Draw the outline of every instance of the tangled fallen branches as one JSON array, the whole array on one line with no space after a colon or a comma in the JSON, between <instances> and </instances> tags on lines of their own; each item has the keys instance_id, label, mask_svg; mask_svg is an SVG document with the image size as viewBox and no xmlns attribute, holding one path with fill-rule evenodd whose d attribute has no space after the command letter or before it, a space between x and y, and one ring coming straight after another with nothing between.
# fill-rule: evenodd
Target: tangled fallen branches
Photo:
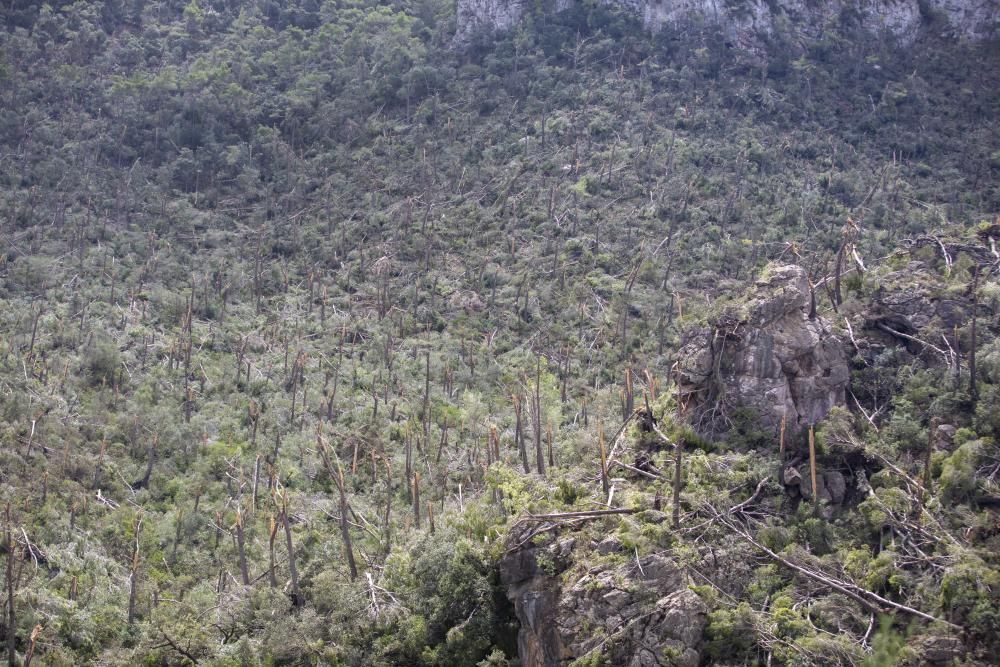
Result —
<instances>
[{"instance_id":1,"label":"tangled fallen branches","mask_svg":"<svg viewBox=\"0 0 1000 667\"><path fill-rule=\"evenodd\" d=\"M928 621L942 623L956 629L962 629L959 626L914 608L885 598L869 590L855 584L795 562L773 551L759 542L745 530L732 521L730 512L721 513L711 508L717 522L757 549L784 566L816 582L833 589L851 598L870 611L876 613L884 613L888 611L902 612Z\"/></svg>"}]
</instances>

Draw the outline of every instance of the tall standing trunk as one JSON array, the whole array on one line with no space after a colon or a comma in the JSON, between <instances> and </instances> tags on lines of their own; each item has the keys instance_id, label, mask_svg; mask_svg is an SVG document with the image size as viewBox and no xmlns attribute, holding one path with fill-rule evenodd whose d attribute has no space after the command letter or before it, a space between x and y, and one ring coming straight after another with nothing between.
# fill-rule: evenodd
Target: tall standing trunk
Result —
<instances>
[{"instance_id":1,"label":"tall standing trunk","mask_svg":"<svg viewBox=\"0 0 1000 667\"><path fill-rule=\"evenodd\" d=\"M420 473L418 471L413 473L412 484L412 491L413 507L415 526L418 530L420 527L420 504L419 489Z\"/></svg>"},{"instance_id":2,"label":"tall standing trunk","mask_svg":"<svg viewBox=\"0 0 1000 667\"><path fill-rule=\"evenodd\" d=\"M536 465L537 471L540 476L544 476L545 472L545 467L542 436L542 417L540 405L540 370L541 356L536 356L536 367L535 390L533 400L532 413L533 411L534 438L536 449Z\"/></svg>"},{"instance_id":3,"label":"tall standing trunk","mask_svg":"<svg viewBox=\"0 0 1000 667\"><path fill-rule=\"evenodd\" d=\"M8 661L9 667L16 667L16 624L14 586L14 559L16 553L10 511L10 503L8 502L5 509L6 539L8 548L7 553L5 577L7 600L7 614L8 626L6 630Z\"/></svg>"},{"instance_id":4,"label":"tall standing trunk","mask_svg":"<svg viewBox=\"0 0 1000 667\"><path fill-rule=\"evenodd\" d=\"M132 626L135 620L135 613L138 578L138 574L140 563L140 544L141 528L143 519L141 513L136 517L135 530L135 538L129 580L129 592L127 614L127 625Z\"/></svg>"},{"instance_id":5,"label":"tall standing trunk","mask_svg":"<svg viewBox=\"0 0 1000 667\"><path fill-rule=\"evenodd\" d=\"M136 489L147 488L150 481L151 476L157 457L158 435L154 435L151 441L148 454L147 468L142 478L133 485Z\"/></svg>"},{"instance_id":6,"label":"tall standing trunk","mask_svg":"<svg viewBox=\"0 0 1000 667\"><path fill-rule=\"evenodd\" d=\"M385 459L386 477L386 505L384 517L385 553L387 554L391 551L392 535L391 519L392 499L392 487L391 466L387 458Z\"/></svg>"},{"instance_id":7,"label":"tall standing trunk","mask_svg":"<svg viewBox=\"0 0 1000 667\"><path fill-rule=\"evenodd\" d=\"M814 429L813 425L810 425L808 436L810 475L812 498L812 502L814 509L818 507L818 498L817 479Z\"/></svg>"},{"instance_id":8,"label":"tall standing trunk","mask_svg":"<svg viewBox=\"0 0 1000 667\"><path fill-rule=\"evenodd\" d=\"M348 517L349 508L347 502L343 469L339 463L335 471L328 455L326 444L321 437L317 437L317 447L320 453L322 461L328 473L338 487L340 520L339 525L352 581L356 579L358 574L349 528Z\"/></svg>"},{"instance_id":9,"label":"tall standing trunk","mask_svg":"<svg viewBox=\"0 0 1000 667\"><path fill-rule=\"evenodd\" d=\"M978 286L979 284L979 269L978 265L973 268L973 273L974 277L972 291L973 300L972 311L971 336L969 354L969 395L974 406L978 399L977 374L976 361L977 337Z\"/></svg>"},{"instance_id":10,"label":"tall standing trunk","mask_svg":"<svg viewBox=\"0 0 1000 667\"><path fill-rule=\"evenodd\" d=\"M523 431L522 412L522 398L514 394L512 398L515 415L515 443L519 452L523 469L526 474L530 472Z\"/></svg>"},{"instance_id":11,"label":"tall standing trunk","mask_svg":"<svg viewBox=\"0 0 1000 667\"><path fill-rule=\"evenodd\" d=\"M235 523L238 551L239 562L242 584L247 587L250 583L248 568L245 551L245 537L244 530L242 509L238 507L236 517L236 525Z\"/></svg>"},{"instance_id":12,"label":"tall standing trunk","mask_svg":"<svg viewBox=\"0 0 1000 667\"><path fill-rule=\"evenodd\" d=\"M288 498L287 491L280 491L280 516L284 532L288 557L291 585L291 594L293 606L297 607L302 605L302 599L300 594L298 574L295 561L293 540L288 513Z\"/></svg>"},{"instance_id":13,"label":"tall standing trunk","mask_svg":"<svg viewBox=\"0 0 1000 667\"><path fill-rule=\"evenodd\" d=\"M936 418L931 418L928 428L928 436L924 459L923 472L920 488L914 503L913 516L915 522L920 523L923 509L928 494L930 490L931 478L931 462L934 445L935 435L937 428L937 422Z\"/></svg>"},{"instance_id":14,"label":"tall standing trunk","mask_svg":"<svg viewBox=\"0 0 1000 667\"><path fill-rule=\"evenodd\" d=\"M275 544L278 526L273 512L269 518L269 539L268 543L269 555L268 580L271 588L277 588L277 583L275 569Z\"/></svg>"},{"instance_id":15,"label":"tall standing trunk","mask_svg":"<svg viewBox=\"0 0 1000 667\"><path fill-rule=\"evenodd\" d=\"M604 496L608 498L610 491L610 485L608 473L607 454L606 450L604 432L602 423L598 423L598 442L600 459L602 488Z\"/></svg>"},{"instance_id":16,"label":"tall standing trunk","mask_svg":"<svg viewBox=\"0 0 1000 667\"><path fill-rule=\"evenodd\" d=\"M785 447L785 436L787 421L787 407L780 422L779 441L779 460L783 462L784 461Z\"/></svg>"},{"instance_id":17,"label":"tall standing trunk","mask_svg":"<svg viewBox=\"0 0 1000 667\"><path fill-rule=\"evenodd\" d=\"M425 352L425 387L422 410L422 422L424 439L424 443L429 446L430 410L430 382L431 378L430 367L430 350Z\"/></svg>"},{"instance_id":18,"label":"tall standing trunk","mask_svg":"<svg viewBox=\"0 0 1000 667\"><path fill-rule=\"evenodd\" d=\"M673 479L672 516L672 523L674 530L679 529L680 523L680 495L682 483L681 475L682 471L682 457L684 440L682 436L677 438L674 449L675 455L675 467Z\"/></svg>"}]
</instances>

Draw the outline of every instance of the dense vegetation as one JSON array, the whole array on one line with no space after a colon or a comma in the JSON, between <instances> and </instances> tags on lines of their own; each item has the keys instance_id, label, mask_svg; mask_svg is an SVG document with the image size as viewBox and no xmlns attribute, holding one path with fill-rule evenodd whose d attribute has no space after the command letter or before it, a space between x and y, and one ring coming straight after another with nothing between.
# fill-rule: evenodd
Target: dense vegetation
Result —
<instances>
[{"instance_id":1,"label":"dense vegetation","mask_svg":"<svg viewBox=\"0 0 1000 667\"><path fill-rule=\"evenodd\" d=\"M666 433L699 446L685 463L684 521L696 525L705 506L736 506L779 467L776 439L745 424L725 447L700 439L680 422L670 388L670 369L689 325L711 320L772 261L801 263L815 279L832 274L847 233L870 272L847 279L838 314L821 289L818 306L839 329L846 313L861 335L867 302L902 268L936 294L977 303L978 338L971 319L933 333L960 352L959 379L931 348L894 345L855 359L854 400L819 427L820 453L864 462L874 490L831 516L789 503L774 480L767 485L768 511L745 525L759 543L961 627L964 660L986 660L1000 636L997 517L988 504L1000 486L1000 325L996 268L904 240L927 236L980 247L1000 204L999 69L996 45L954 43L933 30L912 47L858 35L849 15L810 43L779 33L752 51L735 49L712 27L644 33L634 18L586 3L556 16L538 13L512 33L458 48L450 0L110 1L4 4L0 58L0 495L5 503L3 635L18 664L507 664L516 660L516 621L495 574L507 529L520 512L594 507L607 501L599 479L598 428L612 434L646 391ZM618 533L635 553L661 550L697 572L707 544L742 566L725 585L691 580L712 607L704 651L713 663L894 664L929 627L902 614L879 623L850 599L803 582L720 523L691 534L633 520L609 519L588 529ZM669 483L620 478L615 505L647 506ZM957 426L951 450L935 451L921 485L931 420ZM969 384L969 350L976 350L980 370ZM653 456L659 470L670 470L669 448Z\"/></svg>"}]
</instances>

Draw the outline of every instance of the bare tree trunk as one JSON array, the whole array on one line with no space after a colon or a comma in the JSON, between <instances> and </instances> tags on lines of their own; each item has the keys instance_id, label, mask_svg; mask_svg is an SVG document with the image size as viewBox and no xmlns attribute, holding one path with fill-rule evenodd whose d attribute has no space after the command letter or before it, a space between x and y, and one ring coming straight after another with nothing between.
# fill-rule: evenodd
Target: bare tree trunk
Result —
<instances>
[{"instance_id":1,"label":"bare tree trunk","mask_svg":"<svg viewBox=\"0 0 1000 667\"><path fill-rule=\"evenodd\" d=\"M780 423L779 442L779 460L784 461L785 445L785 435L787 419L787 408L783 415Z\"/></svg>"},{"instance_id":2,"label":"bare tree trunk","mask_svg":"<svg viewBox=\"0 0 1000 667\"><path fill-rule=\"evenodd\" d=\"M129 593L127 615L127 625L132 626L135 620L135 608L140 560L140 544L141 528L143 519L141 513L136 517L135 530L135 537L129 582L130 586Z\"/></svg>"},{"instance_id":3,"label":"bare tree trunk","mask_svg":"<svg viewBox=\"0 0 1000 667\"><path fill-rule=\"evenodd\" d=\"M255 462L252 482L251 491L251 512L255 515L257 507L257 495L259 479L260 465L261 458L259 454L255 458ZM256 424L255 426L255 432L256 430Z\"/></svg>"},{"instance_id":4,"label":"bare tree trunk","mask_svg":"<svg viewBox=\"0 0 1000 667\"><path fill-rule=\"evenodd\" d=\"M412 432L407 426L405 438L405 459L404 482L406 486L408 500L412 503L412 487L409 482L412 478L413 470L412 441Z\"/></svg>"},{"instance_id":5,"label":"bare tree trunk","mask_svg":"<svg viewBox=\"0 0 1000 667\"><path fill-rule=\"evenodd\" d=\"M149 448L147 467L143 477L133 485L136 489L149 487L148 486L151 476L157 457L158 435L154 435Z\"/></svg>"},{"instance_id":6,"label":"bare tree trunk","mask_svg":"<svg viewBox=\"0 0 1000 667\"><path fill-rule=\"evenodd\" d=\"M817 483L816 460L814 433L814 427L810 425L808 436L810 474L812 497L812 502L814 509L818 507L818 494Z\"/></svg>"},{"instance_id":7,"label":"bare tree trunk","mask_svg":"<svg viewBox=\"0 0 1000 667\"><path fill-rule=\"evenodd\" d=\"M344 474L339 462L335 471L328 455L326 445L322 438L317 436L317 447L320 453L322 461L327 472L337 485L339 493L340 529L352 581L356 579L358 572L354 556L348 521L348 514L349 510L346 495Z\"/></svg>"},{"instance_id":8,"label":"bare tree trunk","mask_svg":"<svg viewBox=\"0 0 1000 667\"><path fill-rule=\"evenodd\" d=\"M515 415L515 444L518 448L521 459L523 469L526 474L530 472L530 467L527 456L522 423L522 399L514 393L512 398Z\"/></svg>"},{"instance_id":9,"label":"bare tree trunk","mask_svg":"<svg viewBox=\"0 0 1000 667\"><path fill-rule=\"evenodd\" d=\"M270 586L273 588L277 587L275 568L275 543L278 525L272 512L269 518L269 539L268 543L269 549L269 557L268 578Z\"/></svg>"},{"instance_id":10,"label":"bare tree trunk","mask_svg":"<svg viewBox=\"0 0 1000 667\"><path fill-rule=\"evenodd\" d=\"M43 629L41 625L36 624L31 633L29 640L29 646L24 663L24 667L30 667L36 646L37 640Z\"/></svg>"},{"instance_id":11,"label":"bare tree trunk","mask_svg":"<svg viewBox=\"0 0 1000 667\"><path fill-rule=\"evenodd\" d=\"M625 373L625 384L622 395L622 419L627 420L634 410L634 387L633 372L631 367L627 367Z\"/></svg>"},{"instance_id":12,"label":"bare tree trunk","mask_svg":"<svg viewBox=\"0 0 1000 667\"><path fill-rule=\"evenodd\" d=\"M384 517L385 551L388 555L391 549L392 534L391 529L392 490L391 466L387 458L385 461L386 475L386 505Z\"/></svg>"},{"instance_id":13,"label":"bare tree trunk","mask_svg":"<svg viewBox=\"0 0 1000 667\"><path fill-rule=\"evenodd\" d=\"M917 497L914 504L914 520L919 524L926 497L930 490L931 476L931 459L934 446L934 438L937 427L937 422L936 418L932 418L929 423L927 445L925 453L923 474L921 482L921 487L918 491Z\"/></svg>"},{"instance_id":14,"label":"bare tree trunk","mask_svg":"<svg viewBox=\"0 0 1000 667\"><path fill-rule=\"evenodd\" d=\"M248 586L250 582L245 550L245 540L242 509L238 506L236 517L236 525L235 523L239 562L241 575L241 579L244 586Z\"/></svg>"},{"instance_id":15,"label":"bare tree trunk","mask_svg":"<svg viewBox=\"0 0 1000 667\"><path fill-rule=\"evenodd\" d=\"M672 522L674 529L679 529L680 523L680 495L682 483L681 475L682 469L683 437L678 437L675 443L674 449L675 457L675 465L673 481L672 516Z\"/></svg>"},{"instance_id":16,"label":"bare tree trunk","mask_svg":"<svg viewBox=\"0 0 1000 667\"><path fill-rule=\"evenodd\" d=\"M178 546L182 536L183 516L183 509L179 508L176 519L175 532L175 538L172 546L170 560L171 564L176 563Z\"/></svg>"},{"instance_id":17,"label":"bare tree trunk","mask_svg":"<svg viewBox=\"0 0 1000 667\"><path fill-rule=\"evenodd\" d=\"M608 497L610 490L610 484L608 474L608 466L604 432L602 423L598 423L598 440L600 460L602 489L604 497Z\"/></svg>"},{"instance_id":18,"label":"bare tree trunk","mask_svg":"<svg viewBox=\"0 0 1000 667\"><path fill-rule=\"evenodd\" d=\"M842 243L837 254L835 266L834 285L831 301L835 312L842 303L841 278L843 263L843 259L847 243L846 238Z\"/></svg>"},{"instance_id":19,"label":"bare tree trunk","mask_svg":"<svg viewBox=\"0 0 1000 667\"><path fill-rule=\"evenodd\" d=\"M29 360L33 359L34 352L34 348L36 341L38 325L39 320L44 311L44 307L40 306L33 319L32 331L29 348L27 356Z\"/></svg>"},{"instance_id":20,"label":"bare tree trunk","mask_svg":"<svg viewBox=\"0 0 1000 667\"><path fill-rule=\"evenodd\" d=\"M10 505L8 501L5 508L6 538L8 547L5 576L7 599L7 614L8 626L6 631L8 660L9 667L16 667L17 663L16 656L16 616L14 588L14 560L16 552L10 510Z\"/></svg>"},{"instance_id":21,"label":"bare tree trunk","mask_svg":"<svg viewBox=\"0 0 1000 667\"><path fill-rule=\"evenodd\" d=\"M549 468L553 468L555 466L553 450L553 445L554 435L551 426L547 424L546 431L546 438L548 461Z\"/></svg>"},{"instance_id":22,"label":"bare tree trunk","mask_svg":"<svg viewBox=\"0 0 1000 667\"><path fill-rule=\"evenodd\" d=\"M541 355L536 356L536 368L535 389L533 401L534 437L536 449L536 463L537 471L540 476L544 476L545 470L544 456L542 438L542 417L540 403L540 369Z\"/></svg>"},{"instance_id":23,"label":"bare tree trunk","mask_svg":"<svg viewBox=\"0 0 1000 667\"><path fill-rule=\"evenodd\" d=\"M413 509L415 521L415 526L418 530L420 527L420 508L419 489L420 473L418 471L413 474L412 483Z\"/></svg>"},{"instance_id":24,"label":"bare tree trunk","mask_svg":"<svg viewBox=\"0 0 1000 667\"><path fill-rule=\"evenodd\" d=\"M976 365L977 335L978 288L979 282L979 268L977 264L973 269L974 278L972 290L973 300L971 330L971 337L969 353L969 392L973 405L978 401L977 372Z\"/></svg>"},{"instance_id":25,"label":"bare tree trunk","mask_svg":"<svg viewBox=\"0 0 1000 667\"><path fill-rule=\"evenodd\" d=\"M425 362L426 366L425 375L425 390L423 399L422 414L422 420L424 439L425 444L429 447L430 400L430 382L431 378L430 369L430 350L425 352Z\"/></svg>"},{"instance_id":26,"label":"bare tree trunk","mask_svg":"<svg viewBox=\"0 0 1000 667\"><path fill-rule=\"evenodd\" d=\"M291 584L291 593L293 606L301 606L302 600L300 596L298 574L294 554L294 548L288 513L288 498L287 491L281 491L281 511L280 515L284 531L288 556Z\"/></svg>"}]
</instances>

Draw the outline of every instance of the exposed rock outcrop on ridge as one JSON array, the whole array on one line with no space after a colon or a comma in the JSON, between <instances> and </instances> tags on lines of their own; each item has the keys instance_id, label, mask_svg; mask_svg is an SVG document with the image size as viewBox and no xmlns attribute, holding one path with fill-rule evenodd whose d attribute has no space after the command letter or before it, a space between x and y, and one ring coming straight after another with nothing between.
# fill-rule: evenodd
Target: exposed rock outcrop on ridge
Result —
<instances>
[{"instance_id":1,"label":"exposed rock outcrop on ridge","mask_svg":"<svg viewBox=\"0 0 1000 667\"><path fill-rule=\"evenodd\" d=\"M734 416L747 409L758 430L778 436L782 419L786 420L786 439L791 445L812 424L818 423L834 406L843 404L850 373L843 341L833 333L825 320L812 313L812 296L806 270L794 265L770 268L757 283L749 300L739 313L726 312L711 325L693 332L690 342L680 350L678 375L682 394L689 402L695 427L706 436L726 440L734 426Z\"/></svg>"}]
</instances>

